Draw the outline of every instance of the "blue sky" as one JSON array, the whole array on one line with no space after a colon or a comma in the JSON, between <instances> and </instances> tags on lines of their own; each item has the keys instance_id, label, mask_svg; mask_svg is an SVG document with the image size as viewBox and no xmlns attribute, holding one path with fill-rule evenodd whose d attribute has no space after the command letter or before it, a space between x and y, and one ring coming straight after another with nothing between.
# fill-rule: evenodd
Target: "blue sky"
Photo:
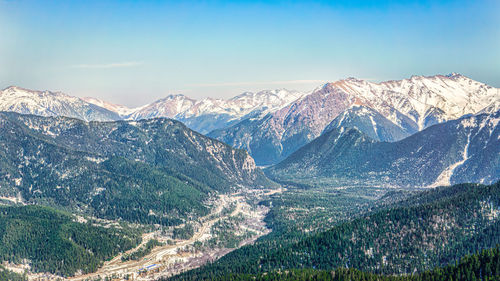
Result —
<instances>
[{"instance_id":1,"label":"blue sky","mask_svg":"<svg viewBox=\"0 0 500 281\"><path fill-rule=\"evenodd\" d=\"M35 89L60 90L76 96L93 96L130 106L141 105L173 93L181 93L195 98L208 97L230 97L247 90L282 88L310 90L324 82L349 77L369 79L376 81L406 78L412 75L429 75L456 72L500 88L500 1L292 1L230 1L27 1L0 0L0 88L15 85Z\"/></svg>"}]
</instances>

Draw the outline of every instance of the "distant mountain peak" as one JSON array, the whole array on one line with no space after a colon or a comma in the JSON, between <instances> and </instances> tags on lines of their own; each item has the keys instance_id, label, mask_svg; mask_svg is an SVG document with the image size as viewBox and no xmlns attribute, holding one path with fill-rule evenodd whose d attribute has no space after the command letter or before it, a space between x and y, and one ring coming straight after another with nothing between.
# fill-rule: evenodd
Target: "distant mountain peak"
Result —
<instances>
[{"instance_id":1,"label":"distant mountain peak","mask_svg":"<svg viewBox=\"0 0 500 281\"><path fill-rule=\"evenodd\" d=\"M108 102L97 98L89 97L83 97L82 100L95 105L117 113L121 116L126 116L130 114L134 111L138 109L136 108L129 108L125 106Z\"/></svg>"},{"instance_id":2,"label":"distant mountain peak","mask_svg":"<svg viewBox=\"0 0 500 281\"><path fill-rule=\"evenodd\" d=\"M160 99L161 100L178 99L187 99L194 100L182 94L170 94L166 96L165 97Z\"/></svg>"},{"instance_id":3,"label":"distant mountain peak","mask_svg":"<svg viewBox=\"0 0 500 281\"><path fill-rule=\"evenodd\" d=\"M10 86L0 92L0 111L8 111L17 112L23 114L30 114L42 116L62 116L76 118L83 120L109 121L121 119L118 114L102 107L97 106L82 99L68 95L62 92L40 91L27 89L16 86Z\"/></svg>"},{"instance_id":4,"label":"distant mountain peak","mask_svg":"<svg viewBox=\"0 0 500 281\"><path fill-rule=\"evenodd\" d=\"M13 85L10 86L9 86L1 90L3 93L3 91L12 90L28 90L21 87Z\"/></svg>"},{"instance_id":5,"label":"distant mountain peak","mask_svg":"<svg viewBox=\"0 0 500 281\"><path fill-rule=\"evenodd\" d=\"M450 73L446 75L445 76L449 78L460 78L465 77L465 76L459 73L453 72L451 73Z\"/></svg>"},{"instance_id":6,"label":"distant mountain peak","mask_svg":"<svg viewBox=\"0 0 500 281\"><path fill-rule=\"evenodd\" d=\"M360 83L366 82L365 80L354 77L349 77L340 81L346 81Z\"/></svg>"}]
</instances>

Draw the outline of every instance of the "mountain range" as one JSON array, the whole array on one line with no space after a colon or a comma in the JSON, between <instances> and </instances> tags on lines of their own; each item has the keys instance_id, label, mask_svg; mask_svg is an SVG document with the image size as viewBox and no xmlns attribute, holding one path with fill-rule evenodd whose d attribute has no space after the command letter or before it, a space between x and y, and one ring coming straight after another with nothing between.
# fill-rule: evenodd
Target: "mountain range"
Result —
<instances>
[{"instance_id":1,"label":"mountain range","mask_svg":"<svg viewBox=\"0 0 500 281\"><path fill-rule=\"evenodd\" d=\"M0 111L10 111L25 114L30 114L42 116L60 116L76 118L87 121L141 120L162 117L171 118L181 121L191 128L202 133L207 133L212 130L223 127L259 113L272 112L294 101L304 95L304 93L282 89L276 90L268 90L255 93L247 92L227 100L208 98L200 100L195 100L180 94L172 95L140 107L132 108L107 102L97 98L91 97L80 98L67 95L61 92L42 91L30 90L15 86L11 86L0 91Z\"/></svg>"},{"instance_id":2,"label":"mountain range","mask_svg":"<svg viewBox=\"0 0 500 281\"><path fill-rule=\"evenodd\" d=\"M0 111L7 111L16 112L22 114L29 114L41 116L62 116L76 118L88 121L112 121L122 119L118 113L76 97L67 95L61 92L41 91L30 90L14 86L12 86L0 91Z\"/></svg>"},{"instance_id":3,"label":"mountain range","mask_svg":"<svg viewBox=\"0 0 500 281\"><path fill-rule=\"evenodd\" d=\"M189 128L222 141L234 147L247 150L259 165L268 165L277 163L321 134L335 127L355 127L375 140L392 142L400 140L437 123L455 119L467 114L495 112L500 108L500 93L498 89L476 81L459 74L452 73L448 75L422 76L413 76L407 79L377 83L351 78L325 84L309 93L291 91L283 89L253 93L247 92L228 100L207 98L198 101L182 95L172 95L141 107L131 108L106 102L95 98L76 98L57 92L27 90L17 87L9 87L0 92L0 110L45 116L64 116L90 121L138 120L160 117L173 118L186 124Z\"/></svg>"},{"instance_id":4,"label":"mountain range","mask_svg":"<svg viewBox=\"0 0 500 281\"><path fill-rule=\"evenodd\" d=\"M228 100L207 98L200 100L195 100L182 95L171 95L147 105L132 109L93 98L78 98L69 96L59 92L33 91L17 87L9 87L0 92L0 110L44 116L66 116L91 121L141 120L162 117L172 118L182 122L189 128L226 143L236 148L245 149L254 159L257 165L264 166L278 163L322 134L341 128L354 128L374 141L391 142L399 141L433 125L456 119L468 114L493 113L500 109L500 90L456 73L446 75L424 76L413 76L407 79L377 83L351 78L325 84L309 93L285 90L262 91L255 93L247 92Z\"/></svg>"},{"instance_id":5,"label":"mountain range","mask_svg":"<svg viewBox=\"0 0 500 281\"><path fill-rule=\"evenodd\" d=\"M219 139L235 147L244 148L253 156L258 165L268 165L277 163L304 145L320 135L326 127L355 126L380 141L396 141L408 136L435 124L458 118L466 114L473 114L481 112L493 112L499 109L500 90L458 74L445 75L428 76L413 76L409 79L376 83L350 78L332 83L328 83L289 105L279 110L260 117L244 120L230 127L212 132L208 135ZM357 112L359 106L366 108L361 112Z\"/></svg>"},{"instance_id":6,"label":"mountain range","mask_svg":"<svg viewBox=\"0 0 500 281\"><path fill-rule=\"evenodd\" d=\"M227 100L220 99L206 98L198 101L187 97L183 95L171 95L135 110L124 118L136 120L163 117L173 118L182 122L192 129L205 134L213 130L226 127L239 121L256 115L274 111L294 101L305 94L298 92L282 89L278 90L268 90L255 93L247 92Z\"/></svg>"}]
</instances>

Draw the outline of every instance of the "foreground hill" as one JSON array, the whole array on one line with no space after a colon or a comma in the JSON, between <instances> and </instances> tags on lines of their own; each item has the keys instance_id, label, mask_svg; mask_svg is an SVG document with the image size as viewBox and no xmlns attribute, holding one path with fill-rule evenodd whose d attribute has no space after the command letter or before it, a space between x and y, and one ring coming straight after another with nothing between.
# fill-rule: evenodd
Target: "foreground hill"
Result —
<instances>
[{"instance_id":1,"label":"foreground hill","mask_svg":"<svg viewBox=\"0 0 500 281\"><path fill-rule=\"evenodd\" d=\"M73 216L47 207L31 206L12 207L0 206L0 255L0 262L7 261L14 263L21 263L25 260L29 260L29 264L34 271L49 272L64 276L72 275L79 270L84 273L94 271L106 260L121 252L132 248L140 242L140 237L136 231L119 227L107 227L97 226L91 223L82 223L76 222Z\"/></svg>"},{"instance_id":2,"label":"foreground hill","mask_svg":"<svg viewBox=\"0 0 500 281\"><path fill-rule=\"evenodd\" d=\"M225 276L230 273L239 274L255 274L297 268L312 268L330 270L344 266L374 273L393 274L409 274L415 272L421 272L452 263L464 255L495 246L500 243L500 219L498 215L500 207L500 182L489 186L470 184L457 185L430 190L410 198L391 209L379 211L338 225L327 231L309 236L295 243L284 245L278 242L258 252L252 251L253 246L244 247L229 254L212 264L183 274L173 278L175 280L184 280L207 279Z\"/></svg>"},{"instance_id":3,"label":"foreground hill","mask_svg":"<svg viewBox=\"0 0 500 281\"><path fill-rule=\"evenodd\" d=\"M61 117L49 118L11 113L0 113L0 165L1 195L12 200L16 198L25 202L53 205L112 219L118 218L146 223L177 224L188 215L196 216L206 214L207 210L204 203L214 192L225 192L241 186L258 186L272 184L255 165L252 158L243 150L236 150L218 141L206 137L189 129L179 122L167 119L158 119L135 122L88 122Z\"/></svg>"},{"instance_id":4,"label":"foreground hill","mask_svg":"<svg viewBox=\"0 0 500 281\"><path fill-rule=\"evenodd\" d=\"M212 280L249 280L263 281L267 280L286 281L327 280L338 281L347 280L351 281L364 280L393 281L437 281L460 280L497 280L500 275L500 251L498 247L492 249L484 250L473 255L468 255L462 258L456 264L431 270L424 273L404 276L386 276L363 272L356 269L351 269L339 268L332 271L312 269L296 269L281 271L268 272L256 275L248 274L229 274Z\"/></svg>"},{"instance_id":5,"label":"foreground hill","mask_svg":"<svg viewBox=\"0 0 500 281\"><path fill-rule=\"evenodd\" d=\"M297 151L280 163L265 171L276 180L325 185L346 185L359 184L413 186L433 186L467 182L491 183L500 179L500 110L492 114L479 114L435 125L400 141L391 143L375 141L357 128L348 128L332 129Z\"/></svg>"}]
</instances>

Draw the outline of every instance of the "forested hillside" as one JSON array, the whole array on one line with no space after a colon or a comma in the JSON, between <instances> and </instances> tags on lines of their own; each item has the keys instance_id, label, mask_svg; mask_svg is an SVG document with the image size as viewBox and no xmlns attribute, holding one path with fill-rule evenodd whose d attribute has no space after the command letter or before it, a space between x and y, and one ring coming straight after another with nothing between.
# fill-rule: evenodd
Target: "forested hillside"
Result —
<instances>
[{"instance_id":1,"label":"forested hillside","mask_svg":"<svg viewBox=\"0 0 500 281\"><path fill-rule=\"evenodd\" d=\"M332 129L301 148L279 164L266 169L266 174L277 180L312 185L334 186L359 185L412 187L423 186L435 186L471 182L490 184L500 180L500 111L490 114L483 114L468 116L429 127L400 141L391 143L376 141L356 128L341 127Z\"/></svg>"},{"instance_id":2,"label":"forested hillside","mask_svg":"<svg viewBox=\"0 0 500 281\"><path fill-rule=\"evenodd\" d=\"M181 223L184 218L201 216L209 212L205 202L217 192L227 192L240 186L270 186L274 184L265 177L245 151L234 149L220 142L203 136L190 130L179 122L167 119L146 120L138 122L89 122L61 117L53 118L21 115L13 113L0 113L0 183L0 191L7 197L20 197L26 202L49 205L110 219L120 218L134 222L172 225Z\"/></svg>"},{"instance_id":3,"label":"forested hillside","mask_svg":"<svg viewBox=\"0 0 500 281\"><path fill-rule=\"evenodd\" d=\"M13 272L4 268L4 267L0 265L0 281L23 281L27 280L27 277L21 274Z\"/></svg>"},{"instance_id":4,"label":"forested hillside","mask_svg":"<svg viewBox=\"0 0 500 281\"><path fill-rule=\"evenodd\" d=\"M65 276L71 275L80 270L84 273L94 271L106 260L121 252L132 248L140 242L139 232L125 227L106 227L96 226L92 222L82 223L76 222L73 216L47 207L33 206L26 206L14 207L0 206L0 257L0 261L7 261L19 264L27 261L34 271L47 272Z\"/></svg>"},{"instance_id":5,"label":"forested hillside","mask_svg":"<svg viewBox=\"0 0 500 281\"><path fill-rule=\"evenodd\" d=\"M245 247L229 254L213 264L182 274L178 279L209 278L225 275L230 272L235 273L257 274L281 269L312 268L328 270L346 266L373 273L394 274L407 274L429 270L437 266L446 265L467 254L483 249L493 247L500 242L500 219L499 215L500 199L500 182L489 186L470 184L457 185L450 189L446 187L440 188L416 195L395 208L376 212L338 225L327 231L312 235L298 242L284 245L276 241L274 248L270 242L267 248L256 249L251 247Z\"/></svg>"},{"instance_id":6,"label":"forested hillside","mask_svg":"<svg viewBox=\"0 0 500 281\"><path fill-rule=\"evenodd\" d=\"M500 251L498 247L492 249L484 250L476 254L463 257L458 263L419 274L402 276L393 276L379 275L365 272L354 269L339 268L334 270L299 269L295 269L280 271L268 272L255 275L249 274L229 274L211 280L262 281L304 281L308 280L355 281L367 280L388 281L437 281L460 280L500 280Z\"/></svg>"}]
</instances>

